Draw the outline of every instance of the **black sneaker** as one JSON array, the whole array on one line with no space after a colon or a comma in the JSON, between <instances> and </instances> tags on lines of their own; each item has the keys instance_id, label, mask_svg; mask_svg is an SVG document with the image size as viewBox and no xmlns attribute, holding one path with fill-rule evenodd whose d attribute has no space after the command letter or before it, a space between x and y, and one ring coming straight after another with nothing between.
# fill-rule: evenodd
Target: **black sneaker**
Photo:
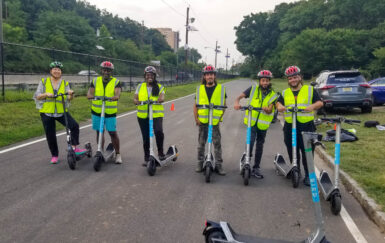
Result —
<instances>
[{"instance_id":1,"label":"black sneaker","mask_svg":"<svg viewBox=\"0 0 385 243\"><path fill-rule=\"evenodd\" d=\"M259 179L263 179L264 177L259 168L253 168L251 174L253 176Z\"/></svg>"},{"instance_id":2,"label":"black sneaker","mask_svg":"<svg viewBox=\"0 0 385 243\"><path fill-rule=\"evenodd\" d=\"M308 176L305 176L304 181L303 179L303 184L306 186L310 186L310 180Z\"/></svg>"},{"instance_id":3,"label":"black sneaker","mask_svg":"<svg viewBox=\"0 0 385 243\"><path fill-rule=\"evenodd\" d=\"M223 176L227 174L226 173L222 166L223 165L216 165L215 170L216 173Z\"/></svg>"},{"instance_id":4,"label":"black sneaker","mask_svg":"<svg viewBox=\"0 0 385 243\"><path fill-rule=\"evenodd\" d=\"M166 156L164 154L159 154L158 156L160 161L161 160L162 161L166 159Z\"/></svg>"},{"instance_id":5,"label":"black sneaker","mask_svg":"<svg viewBox=\"0 0 385 243\"><path fill-rule=\"evenodd\" d=\"M148 161L149 163L150 158L145 156L144 158L144 162L142 164L143 167L147 167Z\"/></svg>"}]
</instances>

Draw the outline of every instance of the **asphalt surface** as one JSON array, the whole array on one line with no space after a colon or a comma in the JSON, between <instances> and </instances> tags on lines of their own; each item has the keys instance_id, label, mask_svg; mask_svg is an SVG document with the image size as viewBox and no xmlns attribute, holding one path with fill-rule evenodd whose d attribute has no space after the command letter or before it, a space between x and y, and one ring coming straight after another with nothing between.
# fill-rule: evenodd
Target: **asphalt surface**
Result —
<instances>
[{"instance_id":1,"label":"asphalt surface","mask_svg":"<svg viewBox=\"0 0 385 243\"><path fill-rule=\"evenodd\" d=\"M66 163L65 136L58 137L61 152L59 156L61 163L54 165L49 164L50 154L45 140L16 150L0 154L0 242L205 242L202 235L205 219L228 221L236 231L247 234L278 239L297 241L305 239L315 228L314 213L310 190L301 183L298 189L293 189L290 181L276 174L273 164L273 159L276 152L287 154L282 135L282 127L279 122L272 125L267 135L263 157L261 165L265 178L261 180L253 178L249 186L244 186L239 171L239 160L244 148L246 130L242 122L243 113L232 108L234 99L252 83L244 80L226 83L229 109L225 112L224 121L221 125L224 166L227 172L226 176L213 175L211 184L205 183L203 174L194 173L196 162L198 129L195 125L192 111L193 95L175 101L175 111L170 111L171 102L165 105L166 115L164 121L165 151L170 144L176 144L180 155L175 164L157 170L156 175L150 178L142 165L143 155L141 136L135 112L118 119L118 129L121 143L122 165L110 163L104 164L100 172L94 172L91 159L79 160L76 171L71 171ZM377 226L369 220L359 205L349 193L343 190L343 203L367 242L385 242L384 235L380 233ZM332 242L356 242L341 217L332 215L327 202L321 200L327 237ZM96 151L95 133L89 127L81 130L81 142L91 141Z\"/></svg>"}]
</instances>

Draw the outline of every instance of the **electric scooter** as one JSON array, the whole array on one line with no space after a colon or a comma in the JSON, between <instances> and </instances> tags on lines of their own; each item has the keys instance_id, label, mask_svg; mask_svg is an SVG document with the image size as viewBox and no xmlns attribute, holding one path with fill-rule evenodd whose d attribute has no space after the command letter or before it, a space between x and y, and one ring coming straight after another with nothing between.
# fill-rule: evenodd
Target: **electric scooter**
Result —
<instances>
[{"instance_id":1,"label":"electric scooter","mask_svg":"<svg viewBox=\"0 0 385 243\"><path fill-rule=\"evenodd\" d=\"M209 183L211 179L211 175L213 171L214 173L215 167L215 159L212 153L212 143L213 117L213 109L223 110L227 108L227 106L219 106L211 103L208 105L196 105L197 108L202 109L209 109L209 123L208 130L207 147L207 151L203 165L203 172L205 176L205 179L206 183Z\"/></svg>"},{"instance_id":2,"label":"electric scooter","mask_svg":"<svg viewBox=\"0 0 385 243\"><path fill-rule=\"evenodd\" d=\"M287 111L292 113L292 163L290 164L286 162L282 155L278 153L275 157L274 162L276 168L277 174L281 174L285 176L286 178L290 178L291 177L293 187L296 188L298 187L300 178L300 170L298 166L297 155L297 132L296 128L297 118L297 113L300 112L304 112L304 109L300 109L299 110L297 106L293 107L287 107Z\"/></svg>"},{"instance_id":3,"label":"electric scooter","mask_svg":"<svg viewBox=\"0 0 385 243\"><path fill-rule=\"evenodd\" d=\"M341 208L341 195L339 187L339 175L340 153L340 149L341 127L341 123L344 122L350 124L356 123L360 123L362 121L358 120L346 119L343 117L328 118L324 117L319 119L323 122L336 124L335 148L334 171L334 181L333 183L327 171L321 170L319 178L319 183L323 196L325 200L330 202L331 206L331 210L334 215L339 215Z\"/></svg>"},{"instance_id":4,"label":"electric scooter","mask_svg":"<svg viewBox=\"0 0 385 243\"><path fill-rule=\"evenodd\" d=\"M322 216L321 206L320 203L316 177L312 152L312 145L322 145L320 142L322 135L310 132L302 132L305 145L306 156L308 165L311 185L311 193L314 205L315 218L316 222L316 230L309 236L301 242L304 243L329 243L325 235L324 222ZM270 239L253 236L242 235L235 232L228 223L222 221L218 223L206 220L203 233L206 243L280 243L292 243L292 241Z\"/></svg>"},{"instance_id":5,"label":"electric scooter","mask_svg":"<svg viewBox=\"0 0 385 243\"><path fill-rule=\"evenodd\" d=\"M93 159L94 163L94 169L96 172L100 171L102 163L105 162L112 160L116 156L114 147L112 143L109 143L107 147L105 152L103 154L102 141L104 131L105 113L105 101L109 101L113 100L109 97L101 96L96 96L95 95L94 100L102 100L102 107L100 121L99 133L98 144L98 149Z\"/></svg>"},{"instance_id":6,"label":"electric scooter","mask_svg":"<svg viewBox=\"0 0 385 243\"><path fill-rule=\"evenodd\" d=\"M244 106L239 109L243 111L248 110L248 122L247 126L246 145L246 150L242 155L241 159L240 160L240 172L243 178L243 182L246 187L249 183L249 181L251 173L251 168L250 164L251 160L251 156L250 156L252 148L250 148L251 130L251 124L252 110L260 112L263 110L260 108L256 108L250 105L251 106ZM257 126L257 125L258 120L255 125Z\"/></svg>"},{"instance_id":7,"label":"electric scooter","mask_svg":"<svg viewBox=\"0 0 385 243\"><path fill-rule=\"evenodd\" d=\"M176 145L171 145L168 149L164 160L160 160L157 156L155 156L153 143L154 139L153 120L153 105L157 105L162 103L160 103L155 101L149 100L140 103L141 106L142 105L148 104L149 110L149 126L150 148L150 158L147 164L147 172L150 176L154 176L156 172L157 167L164 167L176 161L179 154L178 153L178 149L177 151Z\"/></svg>"},{"instance_id":8,"label":"electric scooter","mask_svg":"<svg viewBox=\"0 0 385 243\"><path fill-rule=\"evenodd\" d=\"M76 162L80 160L86 156L89 157L93 156L92 155L92 148L90 142L85 143L85 147L86 151L80 154L76 154L73 149L72 146L71 132L69 128L68 127L68 119L66 110L67 102L64 98L65 95L68 95L68 93L63 93L65 94L55 94L53 98L61 97L62 101L64 118L65 122L66 131L67 151L67 162L71 170L75 170L76 168Z\"/></svg>"}]
</instances>

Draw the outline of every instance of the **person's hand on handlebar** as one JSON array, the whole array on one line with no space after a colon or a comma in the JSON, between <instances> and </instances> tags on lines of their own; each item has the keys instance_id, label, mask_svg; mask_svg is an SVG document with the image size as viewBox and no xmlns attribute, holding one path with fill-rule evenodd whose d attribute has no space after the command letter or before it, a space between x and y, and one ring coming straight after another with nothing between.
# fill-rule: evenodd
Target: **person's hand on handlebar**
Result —
<instances>
[{"instance_id":1,"label":"person's hand on handlebar","mask_svg":"<svg viewBox=\"0 0 385 243\"><path fill-rule=\"evenodd\" d=\"M312 112L314 109L315 108L311 105L307 107L304 109L304 112Z\"/></svg>"},{"instance_id":2,"label":"person's hand on handlebar","mask_svg":"<svg viewBox=\"0 0 385 243\"><path fill-rule=\"evenodd\" d=\"M49 98L53 98L54 96L54 94L46 92L45 95L45 96Z\"/></svg>"},{"instance_id":3,"label":"person's hand on handlebar","mask_svg":"<svg viewBox=\"0 0 385 243\"><path fill-rule=\"evenodd\" d=\"M115 96L111 97L111 100L114 101L118 101L119 99L119 97L118 96Z\"/></svg>"},{"instance_id":4,"label":"person's hand on handlebar","mask_svg":"<svg viewBox=\"0 0 385 243\"><path fill-rule=\"evenodd\" d=\"M68 92L68 95L72 96L74 93L74 91L72 90L68 90L67 94Z\"/></svg>"},{"instance_id":5,"label":"person's hand on handlebar","mask_svg":"<svg viewBox=\"0 0 385 243\"><path fill-rule=\"evenodd\" d=\"M163 103L164 102L164 98L160 97L159 97L157 101L159 103Z\"/></svg>"},{"instance_id":6,"label":"person's hand on handlebar","mask_svg":"<svg viewBox=\"0 0 385 243\"><path fill-rule=\"evenodd\" d=\"M234 105L234 109L237 110L241 109L241 106L237 100Z\"/></svg>"}]
</instances>

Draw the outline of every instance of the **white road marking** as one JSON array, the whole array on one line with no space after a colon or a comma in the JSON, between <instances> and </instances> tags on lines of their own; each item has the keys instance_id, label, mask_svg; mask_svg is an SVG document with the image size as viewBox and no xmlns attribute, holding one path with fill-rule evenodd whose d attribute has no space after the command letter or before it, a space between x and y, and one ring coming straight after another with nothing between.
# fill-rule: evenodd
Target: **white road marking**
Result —
<instances>
[{"instance_id":1,"label":"white road marking","mask_svg":"<svg viewBox=\"0 0 385 243\"><path fill-rule=\"evenodd\" d=\"M347 228L357 243L368 243L367 241L362 234L345 208L342 203L341 208L341 210L340 215L344 222L347 227ZM317 177L318 179L319 177L320 172L319 170L316 166L315 168L315 170ZM284 124L283 119L280 119L280 122L283 127Z\"/></svg>"},{"instance_id":2,"label":"white road marking","mask_svg":"<svg viewBox=\"0 0 385 243\"><path fill-rule=\"evenodd\" d=\"M0 151L0 155L1 154L15 150L21 148L37 143L41 142L46 140L46 138L41 138L36 140L22 144L12 147L5 149ZM189 97L195 95L195 94L196 93L185 96L172 100L163 103L166 104L172 102ZM131 111L117 116L117 119L120 118L136 113L136 111ZM92 126L92 124L88 124L81 127L79 128L82 129L87 128ZM66 132L61 132L63 133L58 133L56 137L61 136L66 134Z\"/></svg>"}]
</instances>

